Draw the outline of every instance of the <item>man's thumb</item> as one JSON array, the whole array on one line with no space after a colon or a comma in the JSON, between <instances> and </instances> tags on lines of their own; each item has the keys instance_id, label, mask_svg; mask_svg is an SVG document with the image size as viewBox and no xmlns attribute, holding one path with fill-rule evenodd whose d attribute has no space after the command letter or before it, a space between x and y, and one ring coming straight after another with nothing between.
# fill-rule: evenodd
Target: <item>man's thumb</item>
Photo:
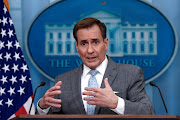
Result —
<instances>
[{"instance_id":1,"label":"man's thumb","mask_svg":"<svg viewBox=\"0 0 180 120\"><path fill-rule=\"evenodd\" d=\"M110 87L108 80L108 78L106 78L105 77L104 82L106 88Z\"/></svg>"}]
</instances>

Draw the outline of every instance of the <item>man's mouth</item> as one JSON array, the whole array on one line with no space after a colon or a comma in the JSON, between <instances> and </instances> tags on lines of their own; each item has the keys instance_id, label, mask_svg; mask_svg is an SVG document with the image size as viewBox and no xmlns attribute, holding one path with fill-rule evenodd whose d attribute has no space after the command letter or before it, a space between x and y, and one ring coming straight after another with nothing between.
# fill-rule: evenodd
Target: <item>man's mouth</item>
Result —
<instances>
[{"instance_id":1,"label":"man's mouth","mask_svg":"<svg viewBox=\"0 0 180 120\"><path fill-rule=\"evenodd\" d=\"M87 57L88 60L93 60L97 57Z\"/></svg>"}]
</instances>

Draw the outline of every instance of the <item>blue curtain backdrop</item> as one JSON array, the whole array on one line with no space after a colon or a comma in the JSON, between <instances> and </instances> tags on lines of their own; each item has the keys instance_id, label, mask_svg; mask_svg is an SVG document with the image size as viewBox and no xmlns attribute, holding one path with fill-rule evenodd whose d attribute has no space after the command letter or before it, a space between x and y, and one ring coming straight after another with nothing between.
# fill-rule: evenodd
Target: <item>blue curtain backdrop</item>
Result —
<instances>
[{"instance_id":1,"label":"blue curtain backdrop","mask_svg":"<svg viewBox=\"0 0 180 120\"><path fill-rule=\"evenodd\" d=\"M38 90L37 93L35 100L35 104L37 102L39 98L41 98L48 88L50 88L54 83L42 75L33 65L30 61L25 50L25 45L24 41L27 30L34 18L43 8L48 6L52 2L57 0L9 0L10 6L10 11L14 24L16 31L17 36L19 41L22 48L22 50L30 70L32 81L33 86L33 90L35 90L35 88L41 81L45 81L46 85ZM180 86L180 62L179 64L180 59L180 55L179 51L180 47L180 43L178 43L178 50L174 60L173 61L169 68L160 76L153 81L161 88L164 99L170 115L179 115L180 117L180 92L179 94L180 89L179 84ZM177 33L177 37L180 38L180 7L179 9L180 4L180 0L147 0L157 7L167 16L175 28L175 29ZM157 89L152 87L148 84L146 84L146 90L152 101L154 107L157 114L165 114L165 110L158 91Z\"/></svg>"}]
</instances>

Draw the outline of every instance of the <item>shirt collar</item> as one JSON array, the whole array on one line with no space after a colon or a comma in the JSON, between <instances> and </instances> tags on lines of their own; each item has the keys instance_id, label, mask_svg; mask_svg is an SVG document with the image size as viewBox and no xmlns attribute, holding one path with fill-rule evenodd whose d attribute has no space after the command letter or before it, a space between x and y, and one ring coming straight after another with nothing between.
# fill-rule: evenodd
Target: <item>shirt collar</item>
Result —
<instances>
[{"instance_id":1,"label":"shirt collar","mask_svg":"<svg viewBox=\"0 0 180 120\"><path fill-rule=\"evenodd\" d=\"M97 67L96 66L96 70L98 70L100 74L104 75L105 71L107 67L108 61L107 56L105 56L105 60ZM88 74L91 69L84 64L83 65L83 75L84 77Z\"/></svg>"}]
</instances>

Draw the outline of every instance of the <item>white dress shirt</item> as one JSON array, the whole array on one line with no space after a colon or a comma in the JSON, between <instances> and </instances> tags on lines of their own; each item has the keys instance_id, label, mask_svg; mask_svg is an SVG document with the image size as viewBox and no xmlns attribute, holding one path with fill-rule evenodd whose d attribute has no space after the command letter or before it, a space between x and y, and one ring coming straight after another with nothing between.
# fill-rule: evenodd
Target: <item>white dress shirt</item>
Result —
<instances>
[{"instance_id":1,"label":"white dress shirt","mask_svg":"<svg viewBox=\"0 0 180 120\"><path fill-rule=\"evenodd\" d=\"M105 71L107 67L108 61L107 57L105 57L105 59L96 69L98 72L95 77L96 77L98 85L98 87L99 89L103 80L103 77L105 73ZM90 68L83 64L83 73L81 77L81 92L84 92L85 87L88 87L88 80L89 80L91 75L90 75L89 71L91 70ZM119 97L118 98L118 104L116 109L110 109L113 111L117 113L118 114L124 114L125 104L123 99ZM50 107L46 109L44 109L42 110L38 105L39 101L37 104L37 109L40 115L41 114L47 114L50 108ZM83 100L84 97L86 97L86 95L82 95L82 99L85 109L86 112L87 110L87 101Z\"/></svg>"}]
</instances>

